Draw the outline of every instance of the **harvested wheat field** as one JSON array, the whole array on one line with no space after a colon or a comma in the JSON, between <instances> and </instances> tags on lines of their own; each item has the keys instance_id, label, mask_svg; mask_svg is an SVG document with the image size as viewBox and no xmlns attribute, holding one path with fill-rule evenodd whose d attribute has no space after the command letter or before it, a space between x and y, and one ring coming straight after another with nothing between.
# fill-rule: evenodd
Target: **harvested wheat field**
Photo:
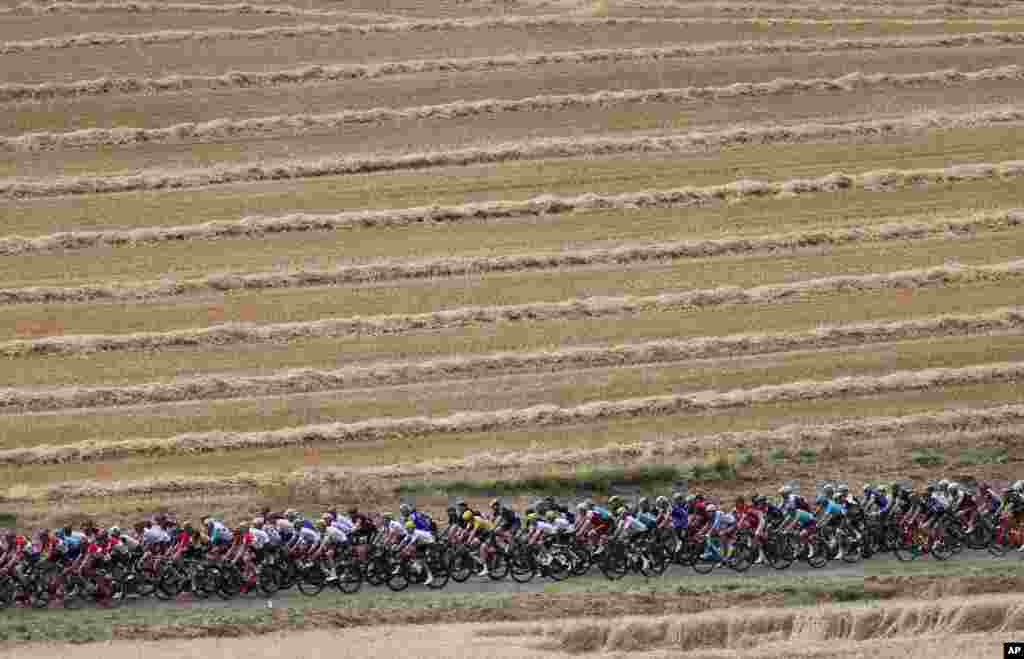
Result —
<instances>
[{"instance_id":1,"label":"harvested wheat field","mask_svg":"<svg viewBox=\"0 0 1024 659\"><path fill-rule=\"evenodd\" d=\"M851 484L956 478L1013 482L1024 472L1024 4L1013 2L713 0L327 0L279 1L4 0L0 9L0 507L25 531L92 520L127 526L162 509L196 520L212 513L236 524L260 509L395 508L400 495L439 515L460 489L480 508L500 489L517 507L529 504L531 483L573 483L584 472L619 468L629 493L647 492L642 469L678 465L690 489L731 497L834 478ZM874 657L999 656L1001 641L1024 638L1024 602L1002 588L921 596L914 586L867 605L830 595L745 597L728 590L643 600L643 583L621 588L617 607L598 581L582 581L578 607L549 594L489 601L490 610L532 611L503 619L476 601L440 600L414 614L324 618L324 629L277 610L252 623L246 604L169 627L144 615L118 624L118 612L45 632L46 623L0 626L0 656L25 655L24 641L114 639L94 650L110 657L255 656L398 656ZM870 572L870 562L821 574L855 580ZM31 645L33 657L66 655L63 645ZM194 638L169 646L138 644L161 635ZM201 638L270 633L263 639ZM92 637L91 623L114 630Z\"/></svg>"}]
</instances>

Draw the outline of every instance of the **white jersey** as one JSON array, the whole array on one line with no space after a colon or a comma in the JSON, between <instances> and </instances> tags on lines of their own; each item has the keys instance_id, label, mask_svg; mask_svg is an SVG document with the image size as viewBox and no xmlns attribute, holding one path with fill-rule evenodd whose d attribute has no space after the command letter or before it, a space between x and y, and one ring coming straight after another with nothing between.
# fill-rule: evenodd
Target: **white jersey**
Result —
<instances>
[{"instance_id":1,"label":"white jersey","mask_svg":"<svg viewBox=\"0 0 1024 659\"><path fill-rule=\"evenodd\" d=\"M558 528L554 525L545 521L538 520L535 524L537 529L541 531L547 535L553 535L558 532Z\"/></svg>"},{"instance_id":2,"label":"white jersey","mask_svg":"<svg viewBox=\"0 0 1024 659\"><path fill-rule=\"evenodd\" d=\"M171 541L170 535L163 529L157 526L152 526L147 528L146 528L143 534L143 544L148 546L154 544L166 543Z\"/></svg>"},{"instance_id":3,"label":"white jersey","mask_svg":"<svg viewBox=\"0 0 1024 659\"><path fill-rule=\"evenodd\" d=\"M353 521L348 517L343 515L339 515L334 522L333 525L345 533L348 534L352 533L355 527Z\"/></svg>"},{"instance_id":4,"label":"white jersey","mask_svg":"<svg viewBox=\"0 0 1024 659\"><path fill-rule=\"evenodd\" d=\"M270 541L270 536L264 531L253 527L250 531L252 538L251 546L255 549L260 549L268 545Z\"/></svg>"},{"instance_id":5,"label":"white jersey","mask_svg":"<svg viewBox=\"0 0 1024 659\"><path fill-rule=\"evenodd\" d=\"M436 541L434 535L426 531L418 529L414 529L411 534L412 542L418 544L422 544L427 545L432 544Z\"/></svg>"},{"instance_id":6,"label":"white jersey","mask_svg":"<svg viewBox=\"0 0 1024 659\"><path fill-rule=\"evenodd\" d=\"M318 544L321 539L321 534L314 529L306 527L303 527L299 532L299 538L301 542L308 544Z\"/></svg>"},{"instance_id":7,"label":"white jersey","mask_svg":"<svg viewBox=\"0 0 1024 659\"><path fill-rule=\"evenodd\" d=\"M564 517L558 517L553 521L553 525L560 531L568 531L574 528L572 523L571 523Z\"/></svg>"},{"instance_id":8,"label":"white jersey","mask_svg":"<svg viewBox=\"0 0 1024 659\"><path fill-rule=\"evenodd\" d=\"M341 544L346 542L348 538L345 532L335 526L330 526L325 529L324 536L326 544Z\"/></svg>"},{"instance_id":9,"label":"white jersey","mask_svg":"<svg viewBox=\"0 0 1024 659\"><path fill-rule=\"evenodd\" d=\"M277 529L272 525L264 525L263 530L267 535L269 539L268 545L272 546L278 546L282 543L281 537Z\"/></svg>"}]
</instances>

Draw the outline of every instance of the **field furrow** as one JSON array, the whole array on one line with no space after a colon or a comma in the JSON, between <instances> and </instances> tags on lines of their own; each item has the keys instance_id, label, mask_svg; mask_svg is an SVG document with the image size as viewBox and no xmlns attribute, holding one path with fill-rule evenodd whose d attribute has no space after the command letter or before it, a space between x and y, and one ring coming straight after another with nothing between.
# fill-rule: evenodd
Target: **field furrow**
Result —
<instances>
[{"instance_id":1,"label":"field furrow","mask_svg":"<svg viewBox=\"0 0 1024 659\"><path fill-rule=\"evenodd\" d=\"M222 374L119 387L71 387L59 389L0 389L0 411L16 413L47 411L75 408L96 408L249 397L277 396L360 388L406 385L434 381L468 379L522 373L633 366L702 359L761 355L801 350L820 350L898 341L932 339L1024 330L1024 315L1017 307L981 314L834 326L799 332L712 337L607 346L589 346L537 352L500 353L418 362L369 364L330 371L308 368L264 375Z\"/></svg>"},{"instance_id":2,"label":"field furrow","mask_svg":"<svg viewBox=\"0 0 1024 659\"><path fill-rule=\"evenodd\" d=\"M133 126L157 128L188 122L201 122L229 116L236 119L261 117L276 114L320 114L331 108L359 110L410 105L410 88L415 88L415 105L432 105L498 98L595 93L599 91L625 91L641 88L725 87L740 81L747 83L770 82L777 79L835 78L850 75L925 73L948 69L967 71L1018 65L1024 56L1021 46L976 46L969 48L930 48L822 53L787 53L781 56L737 56L664 59L652 62L618 60L612 68L601 62L540 64L523 69L498 69L483 77L473 73L441 72L371 79L311 80L308 84L273 86L172 90L151 95L117 94L53 97L9 103L0 117L0 134L12 135L40 131L65 131L101 127ZM806 104L788 104L800 118L817 119L814 101ZM927 107L943 107L933 96L924 96L920 107L909 106L904 113ZM1008 96L997 91L985 103L1002 103L1013 96L1012 87L1007 89ZM430 139L417 130L409 130L409 138ZM752 107L751 121L766 120ZM781 106L775 111L781 120L788 117ZM878 98L875 105L885 107L885 98ZM758 104L770 103L770 97L761 97ZM706 106L698 102L695 111Z\"/></svg>"},{"instance_id":3,"label":"field furrow","mask_svg":"<svg viewBox=\"0 0 1024 659\"><path fill-rule=\"evenodd\" d=\"M35 304L143 301L238 291L297 289L328 286L347 286L401 281L557 270L563 273L570 268L624 267L648 264L663 265L672 261L721 257L778 255L812 249L817 253L824 249L898 241L904 246L914 241L961 237L979 238L993 232L1003 234L993 239L999 241L1016 238L1017 234L1009 230L1024 224L1024 210L1007 213L926 223L886 224L870 227L852 227L836 231L817 231L804 234L680 242L664 244L627 245L605 249L580 250L558 253L510 255L495 257L452 257L419 262L391 262L344 266L330 270L312 270L213 274L202 279L109 285L97 284L67 287L0 288L0 304ZM973 249L961 247L960 260L974 260ZM990 246L980 256L989 257L996 253ZM762 270L760 277L767 281L772 276ZM930 247L941 253L941 244L933 243ZM665 286L677 278L665 277ZM985 242L977 241L971 247L981 247Z\"/></svg>"},{"instance_id":4,"label":"field furrow","mask_svg":"<svg viewBox=\"0 0 1024 659\"><path fill-rule=\"evenodd\" d=\"M253 433L231 433L225 432L193 433L166 438L101 441L0 451L0 464L44 464L116 459L135 455L186 454L255 448L262 449L325 443L341 444L399 439L444 432L457 434L528 427L564 426L615 418L693 414L765 404L927 390L937 387L1019 382L1024 375L1024 364L1018 362L948 369L929 369L917 371L896 371L883 376L846 377L827 381L808 381L721 392L710 391L684 395L593 402L569 408L548 405L491 412L466 412L443 418L376 419L350 424L338 423Z\"/></svg>"},{"instance_id":5,"label":"field furrow","mask_svg":"<svg viewBox=\"0 0 1024 659\"><path fill-rule=\"evenodd\" d=\"M752 449L760 454L767 447L856 445L860 444L910 446L927 435L931 437L929 444L944 444L992 442L1019 435L1024 409L1014 403L1000 406L970 408L889 416L833 419L826 423L793 423L751 430L713 432L708 434L666 433L633 442L622 442L593 447L568 447L557 449L499 449L460 457L403 463L336 466L299 467L294 471L237 472L229 475L160 477L115 482L94 479L63 482L56 486L32 488L27 498L25 490L10 498L37 499L63 499L146 496L166 494L250 492L286 482L298 482L313 487L337 485L347 481L354 490L371 482L389 481L395 484L423 479L499 470L504 473L562 465L614 463L638 459L665 460L699 457L709 446Z\"/></svg>"},{"instance_id":6,"label":"field furrow","mask_svg":"<svg viewBox=\"0 0 1024 659\"><path fill-rule=\"evenodd\" d=\"M863 291L894 288L904 290L987 281L991 282L1018 281L1024 274L1024 260L990 265L970 266L950 266L858 276L840 276L806 280L791 284L766 285L752 288L726 287L638 297L598 297L518 305L467 307L418 314L324 319L313 321L276 324L228 324L186 330L129 334L61 336L30 340L0 342L0 354L8 357L87 354L95 352L138 351L218 345L277 343L312 338L332 338L354 336L382 336L483 326L511 322L564 320L621 316L643 313L688 310L720 306L768 304L843 291Z\"/></svg>"},{"instance_id":7,"label":"field furrow","mask_svg":"<svg viewBox=\"0 0 1024 659\"><path fill-rule=\"evenodd\" d=\"M350 80L371 80L389 77L444 73L485 73L511 69L521 71L543 66L633 62L650 64L667 60L733 56L801 54L935 48L957 49L990 46L1024 46L1024 33L1008 31L929 36L825 40L805 39L797 41L738 41L707 44L552 52L498 56L398 61L369 64L311 64L302 68L271 71L232 72L221 74L180 74L160 78L148 77L112 76L87 80L54 81L35 84L14 82L0 83L0 102L43 100L114 94L158 94L191 90L289 86ZM32 76L32 66L19 77ZM9 57L4 57L13 67L19 64Z\"/></svg>"},{"instance_id":8,"label":"field furrow","mask_svg":"<svg viewBox=\"0 0 1024 659\"><path fill-rule=\"evenodd\" d=\"M291 180L507 163L535 160L568 160L584 158L647 155L701 154L736 145L797 145L808 142L891 136L887 144L930 130L980 129L1009 124L1014 131L1023 114L1019 109L1003 109L962 116L925 116L902 120L757 128L672 136L551 140L436 152L356 156L310 161L289 161L185 170L152 170L123 175L63 177L45 180L0 179L0 195L20 199L146 191L176 190L257 182ZM820 180L790 186L744 181L735 188L753 187L752 195L785 194L852 187L888 187L887 178L895 185L911 183L1017 176L1024 170L1023 161L1008 161L1003 163L962 165L939 170L903 172L872 172L856 175L832 174L833 184ZM738 195L724 188L707 197L695 200L690 204L747 195L741 188Z\"/></svg>"},{"instance_id":9,"label":"field furrow","mask_svg":"<svg viewBox=\"0 0 1024 659\"><path fill-rule=\"evenodd\" d=\"M817 28L808 30L808 37L824 31L843 37L844 27L858 36L872 36L899 33L933 32L942 33L977 32L1001 29L1014 32L1024 25L1024 17L1001 20L899 19L811 19L789 18L782 20L708 17L668 18L652 17L550 16L507 16L479 19L460 19L374 23L305 23L294 25L277 25L253 29L222 29L164 30L125 33L107 32L76 33L30 40L0 42L0 55L11 55L43 50L55 50L121 46L149 46L184 42L251 41L346 36L388 35L410 33L421 35L436 32L467 31L479 32L507 28L601 28L611 26L623 26L641 30L650 26L673 27L677 38L687 41L713 41L721 37L719 26L725 26L725 34L733 38L748 30L786 35L802 27ZM600 41L599 34L592 40Z\"/></svg>"},{"instance_id":10,"label":"field furrow","mask_svg":"<svg viewBox=\"0 0 1024 659\"><path fill-rule=\"evenodd\" d=\"M795 20L769 24L743 19L574 18L559 15L551 17L502 17L487 19L366 24L354 23L284 25L250 30L171 30L146 33L99 33L64 36L0 44L0 55L8 69L8 83L78 85L81 80L154 78L172 71L179 80L235 78L256 58L267 69L290 67L328 67L336 78L370 78L401 73L460 70L477 71L510 66L496 60L547 61L551 51L555 61L565 61L559 48L583 51L601 47L634 59L645 50L663 51L671 58L762 52L759 43L771 52L812 52L893 47L904 48L919 41L922 45L1018 44L1024 18L1005 21L881 21L868 24ZM52 65L55 59L62 63L58 70Z\"/></svg>"},{"instance_id":11,"label":"field furrow","mask_svg":"<svg viewBox=\"0 0 1024 659\"><path fill-rule=\"evenodd\" d=\"M948 70L914 74L896 74L850 75L832 79L778 80L765 83L738 83L723 87L606 91L589 94L543 96L509 100L491 99L429 106L345 111L330 114L273 116L234 121L229 118L220 118L201 123L187 123L161 128L116 127L108 129L90 129L61 133L31 133L10 137L0 137L0 149L16 152L26 152L140 145L150 146L167 143L200 143L274 137L291 137L350 130L354 127L429 120L448 121L484 116L491 118L504 114L596 109L607 111L620 108L638 110L629 106L659 104L679 105L698 101L711 102L737 98L873 91L877 88L918 88L924 85L935 85L941 88L991 82L1018 82L1024 79L1024 68L1017 66L966 72Z\"/></svg>"}]
</instances>

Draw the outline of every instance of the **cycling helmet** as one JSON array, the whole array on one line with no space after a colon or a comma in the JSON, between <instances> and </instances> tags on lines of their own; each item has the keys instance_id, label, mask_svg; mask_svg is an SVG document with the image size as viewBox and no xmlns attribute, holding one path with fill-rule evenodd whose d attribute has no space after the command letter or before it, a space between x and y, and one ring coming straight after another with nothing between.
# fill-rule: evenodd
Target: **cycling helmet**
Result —
<instances>
[{"instance_id":1,"label":"cycling helmet","mask_svg":"<svg viewBox=\"0 0 1024 659\"><path fill-rule=\"evenodd\" d=\"M690 495L686 497L685 502L688 504L693 502L697 499L695 495Z\"/></svg>"},{"instance_id":2,"label":"cycling helmet","mask_svg":"<svg viewBox=\"0 0 1024 659\"><path fill-rule=\"evenodd\" d=\"M456 500L456 504L454 504L458 507L466 507L466 504L465 500L460 498Z\"/></svg>"},{"instance_id":3,"label":"cycling helmet","mask_svg":"<svg viewBox=\"0 0 1024 659\"><path fill-rule=\"evenodd\" d=\"M840 484L837 488L837 492L840 494L848 494L850 490L848 485L844 483L845 484Z\"/></svg>"},{"instance_id":4,"label":"cycling helmet","mask_svg":"<svg viewBox=\"0 0 1024 659\"><path fill-rule=\"evenodd\" d=\"M659 496L656 500L656 506L659 508L667 508L669 505L669 501L667 497L663 496Z\"/></svg>"},{"instance_id":5,"label":"cycling helmet","mask_svg":"<svg viewBox=\"0 0 1024 659\"><path fill-rule=\"evenodd\" d=\"M947 479L943 479L938 482L937 486L941 489L947 489L950 483Z\"/></svg>"},{"instance_id":6,"label":"cycling helmet","mask_svg":"<svg viewBox=\"0 0 1024 659\"><path fill-rule=\"evenodd\" d=\"M114 526L109 529L109 534L114 537L120 537L121 535L121 531L119 527L115 526Z\"/></svg>"},{"instance_id":7,"label":"cycling helmet","mask_svg":"<svg viewBox=\"0 0 1024 659\"><path fill-rule=\"evenodd\" d=\"M712 513L717 512L718 508L714 503L706 505L706 510L708 513Z\"/></svg>"},{"instance_id":8,"label":"cycling helmet","mask_svg":"<svg viewBox=\"0 0 1024 659\"><path fill-rule=\"evenodd\" d=\"M526 517L528 522L534 522L537 518L538 517L536 513L532 512L529 512Z\"/></svg>"},{"instance_id":9,"label":"cycling helmet","mask_svg":"<svg viewBox=\"0 0 1024 659\"><path fill-rule=\"evenodd\" d=\"M415 524L412 519L408 520L407 520L405 524L405 528L409 530L413 530L415 528Z\"/></svg>"},{"instance_id":10,"label":"cycling helmet","mask_svg":"<svg viewBox=\"0 0 1024 659\"><path fill-rule=\"evenodd\" d=\"M472 520L474 516L472 512L472 511L467 510L462 514L462 519L467 522L471 521Z\"/></svg>"},{"instance_id":11,"label":"cycling helmet","mask_svg":"<svg viewBox=\"0 0 1024 659\"><path fill-rule=\"evenodd\" d=\"M327 522L323 519L319 519L321 520L317 520L315 524L316 528L322 531L326 529L327 526Z\"/></svg>"},{"instance_id":12,"label":"cycling helmet","mask_svg":"<svg viewBox=\"0 0 1024 659\"><path fill-rule=\"evenodd\" d=\"M608 506L612 508L618 508L621 502L621 498L616 495L614 495L608 499Z\"/></svg>"},{"instance_id":13,"label":"cycling helmet","mask_svg":"<svg viewBox=\"0 0 1024 659\"><path fill-rule=\"evenodd\" d=\"M948 487L947 490L951 493L955 493L959 491L961 487L959 483L955 482L951 482Z\"/></svg>"},{"instance_id":14,"label":"cycling helmet","mask_svg":"<svg viewBox=\"0 0 1024 659\"><path fill-rule=\"evenodd\" d=\"M792 487L788 485L784 485L779 489L778 493L783 496L786 496L792 493Z\"/></svg>"},{"instance_id":15,"label":"cycling helmet","mask_svg":"<svg viewBox=\"0 0 1024 659\"><path fill-rule=\"evenodd\" d=\"M685 502L685 496L680 492L674 492L672 495L672 499L676 504Z\"/></svg>"},{"instance_id":16,"label":"cycling helmet","mask_svg":"<svg viewBox=\"0 0 1024 659\"><path fill-rule=\"evenodd\" d=\"M384 512L382 516L385 520L390 521L394 519L394 514L391 512Z\"/></svg>"},{"instance_id":17,"label":"cycling helmet","mask_svg":"<svg viewBox=\"0 0 1024 659\"><path fill-rule=\"evenodd\" d=\"M816 499L816 504L820 506L825 504L828 503L829 499L827 496L823 495L819 495Z\"/></svg>"},{"instance_id":18,"label":"cycling helmet","mask_svg":"<svg viewBox=\"0 0 1024 659\"><path fill-rule=\"evenodd\" d=\"M549 510L546 514L546 519L550 521L554 521L558 518L558 514L557 512L553 510Z\"/></svg>"},{"instance_id":19,"label":"cycling helmet","mask_svg":"<svg viewBox=\"0 0 1024 659\"><path fill-rule=\"evenodd\" d=\"M1012 489L1019 492L1020 491L1024 491L1024 480L1018 480L1013 484Z\"/></svg>"},{"instance_id":20,"label":"cycling helmet","mask_svg":"<svg viewBox=\"0 0 1024 659\"><path fill-rule=\"evenodd\" d=\"M586 502L581 502L577 504L576 509L581 512L585 512L588 510Z\"/></svg>"},{"instance_id":21,"label":"cycling helmet","mask_svg":"<svg viewBox=\"0 0 1024 659\"><path fill-rule=\"evenodd\" d=\"M625 507L619 507L616 511L616 515L620 517L622 517L626 515L628 511Z\"/></svg>"},{"instance_id":22,"label":"cycling helmet","mask_svg":"<svg viewBox=\"0 0 1024 659\"><path fill-rule=\"evenodd\" d=\"M639 508L644 508L650 505L650 500L646 497L641 497L638 502L637 504Z\"/></svg>"},{"instance_id":23,"label":"cycling helmet","mask_svg":"<svg viewBox=\"0 0 1024 659\"><path fill-rule=\"evenodd\" d=\"M404 503L399 505L399 511L400 515L404 516L408 516L412 511L411 507L407 504Z\"/></svg>"}]
</instances>

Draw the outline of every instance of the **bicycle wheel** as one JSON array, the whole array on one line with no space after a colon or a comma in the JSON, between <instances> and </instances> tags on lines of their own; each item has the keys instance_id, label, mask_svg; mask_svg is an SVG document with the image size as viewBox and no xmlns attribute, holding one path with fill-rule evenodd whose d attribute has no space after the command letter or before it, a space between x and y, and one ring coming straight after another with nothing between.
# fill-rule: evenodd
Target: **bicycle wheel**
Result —
<instances>
[{"instance_id":1,"label":"bicycle wheel","mask_svg":"<svg viewBox=\"0 0 1024 659\"><path fill-rule=\"evenodd\" d=\"M861 560L861 550L862 544L854 539L844 535L840 541L840 546L842 553L842 561L849 564L855 564Z\"/></svg>"},{"instance_id":2,"label":"bicycle wheel","mask_svg":"<svg viewBox=\"0 0 1024 659\"><path fill-rule=\"evenodd\" d=\"M625 576L629 570L629 560L626 549L622 544L614 543L606 546L600 558L599 567L604 576L610 580L618 580Z\"/></svg>"},{"instance_id":3,"label":"bicycle wheel","mask_svg":"<svg viewBox=\"0 0 1024 659\"><path fill-rule=\"evenodd\" d=\"M360 590L363 582L362 572L357 564L349 563L343 563L337 567L337 574L338 578L335 584L340 591L347 594L354 594Z\"/></svg>"},{"instance_id":4,"label":"bicycle wheel","mask_svg":"<svg viewBox=\"0 0 1024 659\"><path fill-rule=\"evenodd\" d=\"M788 569L795 561L796 557L796 553L790 537L777 537L772 538L765 543L765 555L768 563L773 569L780 570Z\"/></svg>"},{"instance_id":5,"label":"bicycle wheel","mask_svg":"<svg viewBox=\"0 0 1024 659\"><path fill-rule=\"evenodd\" d=\"M180 568L172 564L167 564L161 572L160 577L155 594L160 599L165 600L169 600L173 599L183 592L188 582L188 575Z\"/></svg>"},{"instance_id":6,"label":"bicycle wheel","mask_svg":"<svg viewBox=\"0 0 1024 659\"><path fill-rule=\"evenodd\" d=\"M266 565L259 569L257 577L257 583L261 592L268 596L272 596L277 593L280 588L277 576L276 571Z\"/></svg>"},{"instance_id":7,"label":"bicycle wheel","mask_svg":"<svg viewBox=\"0 0 1024 659\"><path fill-rule=\"evenodd\" d=\"M492 581L503 581L508 575L510 570L509 561L504 552L498 552L493 554L487 563L488 571L488 575Z\"/></svg>"},{"instance_id":8,"label":"bicycle wheel","mask_svg":"<svg viewBox=\"0 0 1024 659\"><path fill-rule=\"evenodd\" d=\"M458 583L465 583L472 575L476 567L476 564L472 557L466 549L457 551L451 562L449 570L451 579Z\"/></svg>"},{"instance_id":9,"label":"bicycle wheel","mask_svg":"<svg viewBox=\"0 0 1024 659\"><path fill-rule=\"evenodd\" d=\"M944 533L939 533L938 537L932 542L930 547L931 553L934 559L940 561L945 561L952 557L955 552L955 547L949 543L949 537Z\"/></svg>"},{"instance_id":10,"label":"bicycle wheel","mask_svg":"<svg viewBox=\"0 0 1024 659\"><path fill-rule=\"evenodd\" d=\"M323 591L326 586L326 580L327 576L319 564L311 564L303 569L297 582L297 587L302 594L310 597L317 596Z\"/></svg>"},{"instance_id":11,"label":"bicycle wheel","mask_svg":"<svg viewBox=\"0 0 1024 659\"><path fill-rule=\"evenodd\" d=\"M408 572L408 563L402 563L393 565L399 569L393 569L389 575L386 584L389 589L395 592L399 592L403 591L409 587L411 581Z\"/></svg>"},{"instance_id":12,"label":"bicycle wheel","mask_svg":"<svg viewBox=\"0 0 1024 659\"><path fill-rule=\"evenodd\" d=\"M826 566L829 561L828 551L829 551L828 545L823 541L819 539L815 543L813 555L809 554L806 560L809 566L815 569L820 569Z\"/></svg>"},{"instance_id":13,"label":"bicycle wheel","mask_svg":"<svg viewBox=\"0 0 1024 659\"><path fill-rule=\"evenodd\" d=\"M533 558L526 549L522 549L510 558L510 574L513 580L519 583L524 584L533 580L537 572L537 567Z\"/></svg>"},{"instance_id":14,"label":"bicycle wheel","mask_svg":"<svg viewBox=\"0 0 1024 659\"><path fill-rule=\"evenodd\" d=\"M448 567L448 563L445 559L445 551L439 548L428 553L427 562L431 572L432 580L427 587L436 590L442 589L447 586L450 577Z\"/></svg>"}]
</instances>

